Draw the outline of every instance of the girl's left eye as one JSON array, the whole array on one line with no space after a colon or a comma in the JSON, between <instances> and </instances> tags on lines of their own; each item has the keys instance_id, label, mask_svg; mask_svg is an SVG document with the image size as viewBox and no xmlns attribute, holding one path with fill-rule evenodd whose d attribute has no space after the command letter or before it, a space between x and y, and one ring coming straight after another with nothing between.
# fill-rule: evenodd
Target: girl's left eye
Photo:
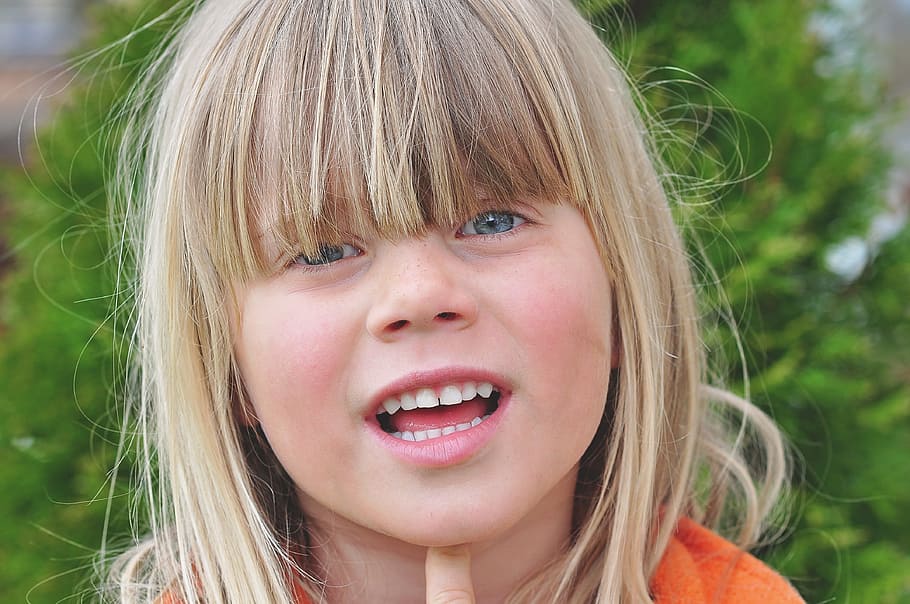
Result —
<instances>
[{"instance_id":1,"label":"girl's left eye","mask_svg":"<svg viewBox=\"0 0 910 604\"><path fill-rule=\"evenodd\" d=\"M345 243L346 244L329 244L320 246L319 253L315 256L309 256L301 254L294 259L294 263L309 266L314 266L327 265L346 258L362 255L362 251L353 245Z\"/></svg>"},{"instance_id":2,"label":"girl's left eye","mask_svg":"<svg viewBox=\"0 0 910 604\"><path fill-rule=\"evenodd\" d=\"M476 216L467 222L459 228L458 233L464 235L492 235L505 233L526 222L526 219L514 213L506 211L487 211Z\"/></svg>"}]
</instances>

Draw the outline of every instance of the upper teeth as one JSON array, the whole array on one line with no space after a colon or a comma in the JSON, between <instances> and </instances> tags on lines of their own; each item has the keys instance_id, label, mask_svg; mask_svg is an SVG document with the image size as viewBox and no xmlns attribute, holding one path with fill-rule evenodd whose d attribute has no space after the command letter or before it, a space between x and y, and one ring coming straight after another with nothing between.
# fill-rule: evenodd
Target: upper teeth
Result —
<instances>
[{"instance_id":1,"label":"upper teeth","mask_svg":"<svg viewBox=\"0 0 910 604\"><path fill-rule=\"evenodd\" d=\"M457 405L464 401L470 400L479 395L484 398L489 398L494 390L493 384L486 382L468 382L458 385L446 385L437 391L431 388L422 388L415 391L405 393L397 397L390 397L382 402L382 408L391 416L401 409L408 410L419 408L432 408L442 405Z\"/></svg>"}]
</instances>

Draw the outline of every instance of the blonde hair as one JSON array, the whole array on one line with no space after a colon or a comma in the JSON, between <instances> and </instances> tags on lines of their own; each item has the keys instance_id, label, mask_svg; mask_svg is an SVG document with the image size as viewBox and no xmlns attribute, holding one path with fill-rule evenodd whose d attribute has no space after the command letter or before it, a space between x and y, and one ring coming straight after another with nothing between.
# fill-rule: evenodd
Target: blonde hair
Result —
<instances>
[{"instance_id":1,"label":"blonde hair","mask_svg":"<svg viewBox=\"0 0 910 604\"><path fill-rule=\"evenodd\" d=\"M119 559L112 572L107 595L122 602L149 602L168 590L187 602L288 602L298 577L317 603L321 585L306 556L306 525L287 478L261 434L238 419L246 403L232 348L232 325L237 309L231 285L268 272L252 226L272 223L287 252L312 252L341 225L373 228L387 238L411 235L485 210L476 194L502 202L531 198L573 204L587 219L613 286L615 325L621 335L621 356L600 430L581 461L572 539L565 552L513 594L513 602L649 602L648 583L680 516L687 515L727 534L745 549L756 544L784 484L787 459L781 437L772 420L746 401L708 385L698 311L686 249L672 217L663 176L624 73L568 0L221 0L187 5L188 19L149 70L144 86L136 91L137 106L155 98L149 114L140 110L127 139L123 168L137 256L136 421L150 536Z\"/></svg>"}]
</instances>

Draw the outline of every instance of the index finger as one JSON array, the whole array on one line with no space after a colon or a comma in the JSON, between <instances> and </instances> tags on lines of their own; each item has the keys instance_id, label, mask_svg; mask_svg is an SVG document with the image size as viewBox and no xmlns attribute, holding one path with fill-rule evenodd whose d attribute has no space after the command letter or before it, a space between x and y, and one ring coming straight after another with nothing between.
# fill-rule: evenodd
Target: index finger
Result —
<instances>
[{"instance_id":1,"label":"index finger","mask_svg":"<svg viewBox=\"0 0 910 604\"><path fill-rule=\"evenodd\" d=\"M475 599L470 567L470 552L468 544L454 546L428 548L425 567L426 579L426 604L475 604Z\"/></svg>"}]
</instances>

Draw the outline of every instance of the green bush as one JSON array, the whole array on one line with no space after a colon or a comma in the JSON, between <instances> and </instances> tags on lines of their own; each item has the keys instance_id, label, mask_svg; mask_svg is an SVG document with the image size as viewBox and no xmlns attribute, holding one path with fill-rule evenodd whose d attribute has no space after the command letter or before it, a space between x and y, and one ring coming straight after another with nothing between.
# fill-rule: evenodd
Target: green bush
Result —
<instances>
[{"instance_id":1,"label":"green bush","mask_svg":"<svg viewBox=\"0 0 910 604\"><path fill-rule=\"evenodd\" d=\"M900 517L910 506L907 462L910 446L910 230L906 229L879 249L876 258L856 279L848 282L826 269L826 253L850 236L864 236L872 218L884 210L882 188L889 161L879 142L875 111L882 111L875 77L859 65L842 65L824 77L818 67L832 52L818 37L807 35L811 16L835 10L821 2L714 0L695 3L633 2L628 6L640 28L631 42L632 69L649 90L647 99L653 110L682 120L683 137L671 151L671 165L680 165L688 140L697 140L709 156L689 168L707 176L755 175L740 184L713 189L719 194L713 206L694 217L696 229L717 272L743 338L753 397L781 423L801 457L804 478L797 488L791 533L785 543L762 553L797 585L807 601L910 602L910 530ZM699 84L650 86L667 75L667 70L647 71L638 66L672 64L705 79L725 96L730 106ZM732 336L711 337L727 358L738 358ZM674 106L682 95L705 110L690 109L680 117ZM726 376L727 383L742 390L742 380L736 371ZM743 165L722 173L737 156L737 141ZM703 202L696 189L692 202Z\"/></svg>"},{"instance_id":2,"label":"green bush","mask_svg":"<svg viewBox=\"0 0 910 604\"><path fill-rule=\"evenodd\" d=\"M5 485L0 498L0 602L22 602L77 601L90 587L88 582L100 548L110 498L110 529L114 545L128 537L126 475L113 483L109 472L115 460L120 421L118 339L123 339L122 326L115 329L111 302L115 287L105 181L117 141L116 116L122 107L123 96L167 26L164 22L101 54L88 51L72 63L72 68L48 86L42 104L54 117L39 133L38 144L26 149L25 168L5 168L0 179L0 202L4 207L0 238L12 252L8 270L0 278L0 455L0 484ZM95 50L115 41L170 2L99 4L91 14L93 35L85 48Z\"/></svg>"},{"instance_id":3,"label":"green bush","mask_svg":"<svg viewBox=\"0 0 910 604\"><path fill-rule=\"evenodd\" d=\"M876 101L870 78L855 64L823 77L815 67L831 50L806 32L809 15L828 8L820 2L721 0L682 3L634 1L620 7L608 0L578 1L595 22L609 24L633 14L636 33L616 40L652 111L674 121L674 136L658 136L670 165L679 171L679 189L696 210L683 208L721 280L725 297L742 333L754 399L778 418L802 456L805 478L796 489L794 522L787 541L761 552L796 583L808 601L910 602L910 531L901 518L910 501L905 459L910 449L910 357L907 353L910 234L906 229L880 249L876 258L857 279L847 283L825 268L825 253L850 235L861 235L881 206L881 189L887 162L870 124ZM118 137L116 119L124 94L169 24L161 22L105 53L85 56L53 120L28 152L27 169L4 172L1 195L6 208L1 235L12 251L12 265L3 276L0 309L0 479L0 543L0 600L47 602L79 599L100 546L111 493L110 530L114 547L128 535L127 480L109 476L118 438L119 331L114 324L110 237L105 226L107 202L104 185ZM109 2L93 11L93 36L86 48L99 48L119 39L171 3L159 0L141 3ZM709 339L713 352L735 360L738 354L722 322ZM718 176L729 184L698 189L685 175ZM722 92L728 103L686 72L695 73ZM733 388L743 388L740 374L724 375ZM645 69L654 65L675 65L687 71ZM736 174L754 175L737 184Z\"/></svg>"}]
</instances>

